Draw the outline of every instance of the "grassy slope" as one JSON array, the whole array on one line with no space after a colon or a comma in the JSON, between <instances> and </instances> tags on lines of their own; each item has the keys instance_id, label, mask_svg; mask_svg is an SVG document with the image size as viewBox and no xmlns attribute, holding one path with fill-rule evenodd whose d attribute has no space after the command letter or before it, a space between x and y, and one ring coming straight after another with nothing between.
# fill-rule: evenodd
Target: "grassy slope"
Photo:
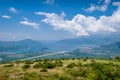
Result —
<instances>
[{"instance_id":1,"label":"grassy slope","mask_svg":"<svg viewBox=\"0 0 120 80\"><path fill-rule=\"evenodd\" d=\"M73 59L69 59L65 60L60 60L63 62L63 66L59 67L56 67L52 69L48 69L47 68L48 72L41 72L39 71L43 68L39 68L37 69L33 68L33 65L34 65L39 62L34 62L32 63L34 64L30 64L30 68L28 69L24 69L21 67L25 65L25 63L23 62L19 62L21 63L17 64L14 62L4 64L0 64L0 80L6 80L6 79L1 79L4 78L4 77L8 79L7 80L60 80L60 77L68 77L65 79L66 80L68 79L67 78L70 78L68 80L82 80L80 79L86 80L88 79L87 78L83 76L79 76L75 77L78 79L74 79L74 78L71 74L70 75L68 71L70 70L71 72L74 68L75 70L78 69L86 69L91 67L87 66L89 67L83 66L76 66L72 68L66 68L67 65L71 63L75 63L76 64L81 63L83 65L92 63L92 60L94 59L89 59L85 60L81 59L77 59L71 60ZM97 60L93 60L97 63L108 64L112 63L119 66L120 68L120 62L115 61L105 60L95 59ZM12 67L4 67L5 65L10 64L11 64L11 63L15 65ZM95 74L90 74L88 75L92 76ZM89 79L87 80L92 80L93 79ZM51 61L51 62L55 62L53 61L55 60ZM120 80L120 79L116 79L116 80ZM90 77L88 76L87 76L88 78ZM4 76L8 76L6 77Z\"/></svg>"}]
</instances>

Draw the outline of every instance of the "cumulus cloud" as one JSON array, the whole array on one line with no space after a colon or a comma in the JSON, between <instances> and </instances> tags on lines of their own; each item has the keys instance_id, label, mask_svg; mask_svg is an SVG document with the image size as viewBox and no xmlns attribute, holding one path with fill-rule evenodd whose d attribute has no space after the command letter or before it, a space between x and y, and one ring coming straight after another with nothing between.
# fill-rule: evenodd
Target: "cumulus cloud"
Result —
<instances>
[{"instance_id":1,"label":"cumulus cloud","mask_svg":"<svg viewBox=\"0 0 120 80\"><path fill-rule=\"evenodd\" d=\"M101 4L101 0L97 3L100 3L98 5L94 4L91 4L89 8L85 9L85 11L90 12L92 12L96 10L101 11L106 11L108 7L108 5L109 5L111 1L109 0L104 0L104 1L103 5L99 5Z\"/></svg>"},{"instance_id":2,"label":"cumulus cloud","mask_svg":"<svg viewBox=\"0 0 120 80\"><path fill-rule=\"evenodd\" d=\"M27 26L30 26L36 29L39 29L39 24L34 22L31 22L27 20L23 20L25 21L20 21L20 24Z\"/></svg>"},{"instance_id":3,"label":"cumulus cloud","mask_svg":"<svg viewBox=\"0 0 120 80\"><path fill-rule=\"evenodd\" d=\"M80 27L82 26L78 24L73 21L74 20L70 21L66 20L66 22L63 17L64 16L58 16L57 14L53 13L37 12L35 14L39 15L43 15L47 17L41 21L48 24L49 24L55 28L53 29L61 29L71 32L75 35L79 36L84 35L88 35L88 33L82 28L84 27Z\"/></svg>"},{"instance_id":4,"label":"cumulus cloud","mask_svg":"<svg viewBox=\"0 0 120 80\"><path fill-rule=\"evenodd\" d=\"M1 17L6 19L10 19L12 17L7 15L2 15Z\"/></svg>"},{"instance_id":5,"label":"cumulus cloud","mask_svg":"<svg viewBox=\"0 0 120 80\"><path fill-rule=\"evenodd\" d=\"M9 10L10 12L15 13L18 11L13 7L10 7Z\"/></svg>"},{"instance_id":6,"label":"cumulus cloud","mask_svg":"<svg viewBox=\"0 0 120 80\"><path fill-rule=\"evenodd\" d=\"M104 16L104 15L99 17L99 19L94 18L96 17L91 16L87 16L80 14L75 15L71 20L68 20L64 19L64 17L60 15L58 15L54 13L37 12L34 13L37 15L42 15L46 17L40 21L50 25L54 27L54 29L60 29L71 32L72 33L77 36L87 36L91 34L97 33L99 34L104 32L107 33L118 32L116 31L120 30L120 26L119 28L120 22L120 7L119 7L116 12L115 10L111 16Z\"/></svg>"},{"instance_id":7,"label":"cumulus cloud","mask_svg":"<svg viewBox=\"0 0 120 80\"><path fill-rule=\"evenodd\" d=\"M45 2L43 3L48 4L54 4L54 0L45 0Z\"/></svg>"}]
</instances>

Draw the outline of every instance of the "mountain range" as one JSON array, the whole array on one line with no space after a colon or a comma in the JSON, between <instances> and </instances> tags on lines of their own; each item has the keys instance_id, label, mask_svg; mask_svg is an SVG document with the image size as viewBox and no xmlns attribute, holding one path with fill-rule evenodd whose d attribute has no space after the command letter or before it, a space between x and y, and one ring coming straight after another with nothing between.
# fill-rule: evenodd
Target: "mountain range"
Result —
<instances>
[{"instance_id":1,"label":"mountain range","mask_svg":"<svg viewBox=\"0 0 120 80\"><path fill-rule=\"evenodd\" d=\"M46 51L46 50L50 52L63 51L63 50L68 51L77 49L92 48L97 48L101 46L109 45L116 42L120 41L120 38L117 36L110 36L112 37L108 36L107 37L105 36L94 36L96 35L92 36L80 37L67 39L55 41L54 42L46 41L42 42L44 41L39 41L28 39L16 41L0 41L0 52L19 52L17 53L22 52L31 52L31 51L35 52Z\"/></svg>"},{"instance_id":2,"label":"mountain range","mask_svg":"<svg viewBox=\"0 0 120 80\"><path fill-rule=\"evenodd\" d=\"M109 57L113 56L120 55L120 38L117 36L107 36L109 37L101 36L88 36L86 37L80 37L68 39L61 40L52 42L48 41L39 41L28 39L16 41L0 41L0 59L4 60L2 61L7 61L25 58L30 57L36 56L38 55L42 55L50 53L62 51L66 51L64 55L62 54L57 55L53 55L51 56L52 58L65 57ZM49 55L48 58L50 57Z\"/></svg>"},{"instance_id":3,"label":"mountain range","mask_svg":"<svg viewBox=\"0 0 120 80\"><path fill-rule=\"evenodd\" d=\"M0 41L0 52L23 52L34 51L38 51L45 47L45 46L42 42L38 41L31 40L29 39L24 39L26 40L14 41Z\"/></svg>"}]
</instances>

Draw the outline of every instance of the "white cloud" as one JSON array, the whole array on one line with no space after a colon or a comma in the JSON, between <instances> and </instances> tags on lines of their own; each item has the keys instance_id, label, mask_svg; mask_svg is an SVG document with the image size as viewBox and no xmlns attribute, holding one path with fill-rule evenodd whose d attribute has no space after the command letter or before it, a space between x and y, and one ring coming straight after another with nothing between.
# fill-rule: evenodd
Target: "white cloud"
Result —
<instances>
[{"instance_id":1,"label":"white cloud","mask_svg":"<svg viewBox=\"0 0 120 80\"><path fill-rule=\"evenodd\" d=\"M85 9L85 11L90 12L94 12L92 11L96 10L96 6L93 4L91 4L89 8Z\"/></svg>"},{"instance_id":2,"label":"white cloud","mask_svg":"<svg viewBox=\"0 0 120 80\"><path fill-rule=\"evenodd\" d=\"M28 38L28 35L30 38L30 35L29 34L21 33L13 33L15 32L11 33L5 32L0 32L0 40L5 41L3 40L7 41L6 40L10 41L14 41Z\"/></svg>"},{"instance_id":3,"label":"white cloud","mask_svg":"<svg viewBox=\"0 0 120 80\"><path fill-rule=\"evenodd\" d=\"M65 21L63 18L63 17L56 15L58 14L53 13L49 13L39 12L34 13L38 15L43 15L47 17L41 21L48 24L49 24L55 28L53 29L62 29L66 31L72 32L74 35L79 36L86 35L90 35L82 28L84 27L80 27L82 26L76 23L72 20L73 21L67 21L69 20Z\"/></svg>"},{"instance_id":4,"label":"white cloud","mask_svg":"<svg viewBox=\"0 0 120 80\"><path fill-rule=\"evenodd\" d=\"M86 36L92 34L96 34L94 33L100 34L104 32L105 33L110 33L119 31L120 29L119 24L120 26L120 6L117 10L116 12L115 10L111 16L100 16L99 19L94 18L96 17L91 16L87 16L80 14L75 15L71 20L68 20L64 19L64 17L60 15L58 15L54 13L37 12L35 12L35 14L39 15L43 15L46 17L40 21L50 25L54 27L54 29L60 29L71 32L72 33L77 36Z\"/></svg>"},{"instance_id":5,"label":"white cloud","mask_svg":"<svg viewBox=\"0 0 120 80\"><path fill-rule=\"evenodd\" d=\"M120 2L113 2L113 5L116 6L120 7Z\"/></svg>"},{"instance_id":6,"label":"white cloud","mask_svg":"<svg viewBox=\"0 0 120 80\"><path fill-rule=\"evenodd\" d=\"M31 21L23 20L25 21L20 21L20 24L22 24L26 26L30 26L36 29L39 29L39 24L34 22L29 22Z\"/></svg>"},{"instance_id":7,"label":"white cloud","mask_svg":"<svg viewBox=\"0 0 120 80\"><path fill-rule=\"evenodd\" d=\"M54 4L54 0L45 0L45 2L43 3L48 4Z\"/></svg>"},{"instance_id":8,"label":"white cloud","mask_svg":"<svg viewBox=\"0 0 120 80\"><path fill-rule=\"evenodd\" d=\"M13 7L10 7L9 10L10 12L15 13L18 11Z\"/></svg>"},{"instance_id":9,"label":"white cloud","mask_svg":"<svg viewBox=\"0 0 120 80\"><path fill-rule=\"evenodd\" d=\"M6 19L10 19L12 17L7 15L2 15L1 17Z\"/></svg>"},{"instance_id":10,"label":"white cloud","mask_svg":"<svg viewBox=\"0 0 120 80\"><path fill-rule=\"evenodd\" d=\"M25 17L23 19L26 21L30 20L29 19Z\"/></svg>"},{"instance_id":11,"label":"white cloud","mask_svg":"<svg viewBox=\"0 0 120 80\"><path fill-rule=\"evenodd\" d=\"M92 12L96 10L101 11L106 11L108 7L108 5L109 5L111 1L109 0L104 0L104 1L103 5L99 5L91 4L89 8L85 9L85 11L90 12ZM100 4L101 2L102 1L97 2Z\"/></svg>"}]
</instances>

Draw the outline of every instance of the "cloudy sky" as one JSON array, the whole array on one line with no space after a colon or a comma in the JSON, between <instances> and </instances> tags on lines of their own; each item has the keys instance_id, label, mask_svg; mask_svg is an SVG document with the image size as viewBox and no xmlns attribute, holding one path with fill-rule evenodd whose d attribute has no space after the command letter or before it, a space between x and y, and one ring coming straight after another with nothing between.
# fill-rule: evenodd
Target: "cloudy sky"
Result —
<instances>
[{"instance_id":1,"label":"cloudy sky","mask_svg":"<svg viewBox=\"0 0 120 80\"><path fill-rule=\"evenodd\" d=\"M112 34L116 34L120 33L120 0L0 0L0 40L15 40L28 39L26 38L37 40L56 40L69 38L85 36L90 36L94 34L103 35Z\"/></svg>"}]
</instances>

